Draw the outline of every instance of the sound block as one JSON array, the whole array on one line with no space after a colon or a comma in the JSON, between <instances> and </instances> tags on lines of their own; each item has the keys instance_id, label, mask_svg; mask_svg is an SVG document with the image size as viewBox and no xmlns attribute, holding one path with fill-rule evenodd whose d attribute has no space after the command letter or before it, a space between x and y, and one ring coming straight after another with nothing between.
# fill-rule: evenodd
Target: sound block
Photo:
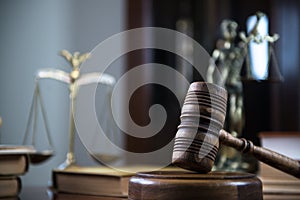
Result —
<instances>
[{"instance_id":1,"label":"sound block","mask_svg":"<svg viewBox=\"0 0 300 200\"><path fill-rule=\"evenodd\" d=\"M153 172L141 172L131 178L129 184L128 199L131 200L170 200L187 199L191 200L195 199L224 200L263 200L262 189L262 183L254 174L233 172L211 172L207 174L200 174L195 172L185 171L155 171Z\"/></svg>"}]
</instances>

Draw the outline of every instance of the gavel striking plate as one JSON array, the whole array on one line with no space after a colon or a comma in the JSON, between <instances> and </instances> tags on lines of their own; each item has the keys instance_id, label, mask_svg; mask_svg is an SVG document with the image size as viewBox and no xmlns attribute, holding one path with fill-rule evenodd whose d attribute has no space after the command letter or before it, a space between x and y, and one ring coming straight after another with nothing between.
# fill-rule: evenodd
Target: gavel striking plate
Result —
<instances>
[{"instance_id":1,"label":"gavel striking plate","mask_svg":"<svg viewBox=\"0 0 300 200\"><path fill-rule=\"evenodd\" d=\"M227 172L212 172L205 174L189 171L184 172L182 171L153 171L155 172L139 173L130 179L129 188L129 194L128 199L132 200L197 200L203 199L204 200L262 200L262 186L261 181L252 174L247 173Z\"/></svg>"}]
</instances>

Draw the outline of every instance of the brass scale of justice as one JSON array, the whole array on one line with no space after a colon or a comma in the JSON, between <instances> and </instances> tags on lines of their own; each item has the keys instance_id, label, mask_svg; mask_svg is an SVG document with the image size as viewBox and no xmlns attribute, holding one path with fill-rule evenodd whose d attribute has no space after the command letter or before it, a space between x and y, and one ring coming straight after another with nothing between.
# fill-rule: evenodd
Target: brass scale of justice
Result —
<instances>
[{"instance_id":1,"label":"brass scale of justice","mask_svg":"<svg viewBox=\"0 0 300 200\"><path fill-rule=\"evenodd\" d=\"M59 168L64 168L76 164L74 153L75 126L74 117L75 107L74 105L77 93L80 86L98 83L98 84L102 84L112 87L116 81L114 77L109 74L96 72L80 74L80 65L92 55L88 53L81 54L77 51L73 55L66 50L62 50L61 55L70 63L72 70L70 73L57 69L48 68L39 70L36 75L35 80L35 87L25 131L25 134L23 140L23 145L32 147L34 150L29 152L30 164L39 164L47 160L55 154L53 143L50 132L48 120L44 103L40 89L40 80L46 79L55 80L67 84L69 88L70 107L69 122L69 146L65 162L60 165ZM38 109L40 109L41 116L45 130L47 142L49 146L43 150L38 150L34 147L36 146L37 131Z\"/></svg>"}]
</instances>

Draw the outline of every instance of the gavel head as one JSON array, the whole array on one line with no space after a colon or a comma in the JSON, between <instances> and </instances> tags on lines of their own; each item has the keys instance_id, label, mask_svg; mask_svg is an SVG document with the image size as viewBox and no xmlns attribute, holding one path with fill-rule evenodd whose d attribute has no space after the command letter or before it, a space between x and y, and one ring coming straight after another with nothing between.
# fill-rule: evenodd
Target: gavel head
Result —
<instances>
[{"instance_id":1,"label":"gavel head","mask_svg":"<svg viewBox=\"0 0 300 200\"><path fill-rule=\"evenodd\" d=\"M183 105L180 117L181 121L176 134L174 148L173 150L172 163L179 167L190 170L206 173L212 170L219 146L219 132L222 128L225 120L227 100L227 91L223 88L217 85L203 82L193 82L190 86Z\"/></svg>"}]
</instances>

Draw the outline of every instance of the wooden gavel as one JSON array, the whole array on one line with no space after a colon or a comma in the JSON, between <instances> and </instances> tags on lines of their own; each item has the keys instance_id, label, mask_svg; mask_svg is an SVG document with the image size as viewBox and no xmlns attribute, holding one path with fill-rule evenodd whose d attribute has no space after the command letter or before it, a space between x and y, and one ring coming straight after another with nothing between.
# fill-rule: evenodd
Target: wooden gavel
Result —
<instances>
[{"instance_id":1,"label":"wooden gavel","mask_svg":"<svg viewBox=\"0 0 300 200\"><path fill-rule=\"evenodd\" d=\"M293 159L268 149L256 146L250 141L243 138L241 139L234 137L229 133L222 129L225 120L227 99L227 91L223 88L214 84L202 82L195 82L191 84L184 102L181 113L181 123L176 134L172 159L172 163L182 168L195 171L202 173L210 172L214 164L215 159L218 153L219 143L232 147L242 152L251 154L259 160L271 166L296 177L300 179L300 165L299 161Z\"/></svg>"}]
</instances>

